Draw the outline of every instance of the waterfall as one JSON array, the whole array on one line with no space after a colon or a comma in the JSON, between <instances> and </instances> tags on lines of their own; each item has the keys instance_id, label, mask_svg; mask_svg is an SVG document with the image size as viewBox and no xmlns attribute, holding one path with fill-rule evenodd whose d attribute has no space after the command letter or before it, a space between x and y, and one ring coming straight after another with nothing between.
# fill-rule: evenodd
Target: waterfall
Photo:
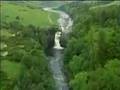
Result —
<instances>
[{"instance_id":1,"label":"waterfall","mask_svg":"<svg viewBox=\"0 0 120 90\"><path fill-rule=\"evenodd\" d=\"M58 22L61 32L60 31L56 32L55 36L55 40L53 41L55 41L55 45L54 48L59 49L63 49L63 47L61 47L60 42L60 38L62 33L69 33L71 31L71 27L73 23L71 19L68 14L65 14L67 13L60 11L56 11L59 12L60 16L60 19L59 17ZM56 12L55 10L54 12Z\"/></svg>"},{"instance_id":2,"label":"waterfall","mask_svg":"<svg viewBox=\"0 0 120 90\"><path fill-rule=\"evenodd\" d=\"M55 34L55 40L54 38L55 43L54 48L57 49L63 49L63 47L61 47L60 42L61 32L59 31L58 30Z\"/></svg>"},{"instance_id":3,"label":"waterfall","mask_svg":"<svg viewBox=\"0 0 120 90\"><path fill-rule=\"evenodd\" d=\"M73 23L71 19L68 14L67 14L64 12L57 10L53 10L50 8L44 8L44 10L52 12L58 13L60 17L58 20L59 27L61 31L57 31L55 34L55 40L54 38L55 43L53 49L53 56L51 56L49 63L51 70L52 74L53 72L53 77L55 81L55 84L56 90L69 90L68 84L67 84L64 73L63 72L63 68L64 70L63 65L64 67L63 58L62 59L64 52L63 48L64 49L60 44L60 38L62 34L66 34L67 36L67 32L68 34L71 30L72 25Z\"/></svg>"}]
</instances>

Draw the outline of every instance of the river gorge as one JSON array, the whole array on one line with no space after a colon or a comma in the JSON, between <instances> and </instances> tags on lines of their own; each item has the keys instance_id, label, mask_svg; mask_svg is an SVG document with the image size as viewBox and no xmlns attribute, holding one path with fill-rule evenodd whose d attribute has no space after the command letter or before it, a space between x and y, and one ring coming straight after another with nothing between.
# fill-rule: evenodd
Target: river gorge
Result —
<instances>
[{"instance_id":1,"label":"river gorge","mask_svg":"<svg viewBox=\"0 0 120 90\"><path fill-rule=\"evenodd\" d=\"M68 35L69 32L71 32L73 22L69 15L66 13L62 11L56 10L49 8L44 8L44 10L51 12L58 13L59 15L58 23L60 30L61 31L57 31L55 34L54 43L55 41L54 46L52 50L52 54L54 55L50 56L49 57L49 66L51 71L53 75L54 81L55 79L55 84L56 84L55 86L56 90L69 90L68 83L67 85L66 78L64 72L64 65L63 61L64 53L64 48L65 47L61 46L60 41L61 36L62 38L62 34L64 35Z\"/></svg>"}]
</instances>

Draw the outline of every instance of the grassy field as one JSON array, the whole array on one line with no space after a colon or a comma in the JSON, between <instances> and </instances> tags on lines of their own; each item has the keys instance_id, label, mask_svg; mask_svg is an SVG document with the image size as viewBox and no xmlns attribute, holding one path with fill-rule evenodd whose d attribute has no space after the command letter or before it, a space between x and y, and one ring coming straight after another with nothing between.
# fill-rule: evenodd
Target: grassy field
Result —
<instances>
[{"instance_id":1,"label":"grassy field","mask_svg":"<svg viewBox=\"0 0 120 90\"><path fill-rule=\"evenodd\" d=\"M15 4L8 3L2 2L1 5L1 18L2 20L0 21L10 22L18 20L24 25L29 25L31 24L38 27L44 27L54 25L58 24L57 23L58 14L44 11L42 9L32 8L25 6L23 6ZM50 20L51 18L52 22Z\"/></svg>"}]
</instances>

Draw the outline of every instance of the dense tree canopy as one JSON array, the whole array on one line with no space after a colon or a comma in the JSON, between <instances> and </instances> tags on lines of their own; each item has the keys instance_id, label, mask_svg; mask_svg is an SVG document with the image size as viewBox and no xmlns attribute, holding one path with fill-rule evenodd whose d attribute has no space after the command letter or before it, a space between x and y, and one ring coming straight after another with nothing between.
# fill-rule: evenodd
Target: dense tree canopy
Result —
<instances>
[{"instance_id":1,"label":"dense tree canopy","mask_svg":"<svg viewBox=\"0 0 120 90\"><path fill-rule=\"evenodd\" d=\"M120 21L119 23L120 17L120 13L119 11L120 7L120 3L119 1L117 2L98 2L94 3L94 2L89 3L79 2L81 3L75 2L61 7L62 10L64 10L70 14L73 19L74 23L73 28L73 32L72 32L68 42L67 47L65 50L65 59L64 57L66 67L68 68L68 73L70 85L72 90L118 90L120 89L120 85L119 80L120 79L119 75L120 51L120 45L119 41L120 31Z\"/></svg>"},{"instance_id":2,"label":"dense tree canopy","mask_svg":"<svg viewBox=\"0 0 120 90\"><path fill-rule=\"evenodd\" d=\"M27 26L23 26L20 22L13 22L9 23L5 22L4 24L1 24L1 31L4 30L7 32L15 34L12 36L13 35L9 36L10 37L1 34L1 42L4 42L6 46L6 48L1 48L1 51L7 51L8 53L8 54L4 56L0 56L1 58L1 62L6 61L6 63L10 61L12 65L17 71L17 67L14 67L14 63L15 61L15 64L20 64L22 68L21 68L19 76L18 75L16 79L16 75L12 77L15 77L15 78L10 78L8 74L5 72L11 72L11 70L13 70L9 65L9 64L2 65L3 70L2 68L0 74L1 78L2 76L0 85L2 90L53 90L54 88L54 82L50 72L48 69L48 67L47 58L45 54L48 52L47 50L53 47L54 43L54 35L57 29L56 27L46 28L39 28L35 27L32 25ZM4 69L5 67L8 71L6 71ZM11 68L10 70L8 69ZM15 73L17 72L13 72Z\"/></svg>"}]
</instances>

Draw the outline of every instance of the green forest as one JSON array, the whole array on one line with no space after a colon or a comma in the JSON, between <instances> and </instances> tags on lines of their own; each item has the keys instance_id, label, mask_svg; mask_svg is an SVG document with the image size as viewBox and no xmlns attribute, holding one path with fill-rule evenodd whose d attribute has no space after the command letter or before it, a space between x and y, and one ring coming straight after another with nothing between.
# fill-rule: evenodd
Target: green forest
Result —
<instances>
[{"instance_id":1,"label":"green forest","mask_svg":"<svg viewBox=\"0 0 120 90\"><path fill-rule=\"evenodd\" d=\"M120 90L120 1L51 1L53 2L47 1L39 1L33 2L29 1L21 2L23 1L16 2L18 1L0 1L0 62L0 89L3 90ZM52 8L52 10L66 12L71 18L73 22L71 26L72 31L66 34L62 31L58 22L61 14L57 13L53 11L47 11L42 8L46 8ZM64 50L54 49L53 48L56 44L56 33L61 32L60 38L60 42L57 42L63 47L64 45ZM63 80L57 80L64 83L68 86L62 85L58 83L53 74L58 72L62 72ZM65 64L61 65L60 62L55 63L60 70L53 66L50 62L54 57L61 60ZM63 51L63 57L58 51ZM65 21L64 27L69 22ZM64 17L63 19L67 20L69 19ZM53 52L54 50L56 51L55 54ZM52 71L50 67L53 67ZM54 54L52 57L51 53ZM54 67L56 69L54 72ZM56 57L54 55L58 55Z\"/></svg>"},{"instance_id":2,"label":"green forest","mask_svg":"<svg viewBox=\"0 0 120 90\"><path fill-rule=\"evenodd\" d=\"M73 29L69 41L68 39L67 47L65 50L65 60L64 58L65 65L68 70L69 84L72 90L120 90L120 3L119 1L117 2L113 2L85 3L73 3L69 5L62 7L61 8L70 14L74 20Z\"/></svg>"}]
</instances>

